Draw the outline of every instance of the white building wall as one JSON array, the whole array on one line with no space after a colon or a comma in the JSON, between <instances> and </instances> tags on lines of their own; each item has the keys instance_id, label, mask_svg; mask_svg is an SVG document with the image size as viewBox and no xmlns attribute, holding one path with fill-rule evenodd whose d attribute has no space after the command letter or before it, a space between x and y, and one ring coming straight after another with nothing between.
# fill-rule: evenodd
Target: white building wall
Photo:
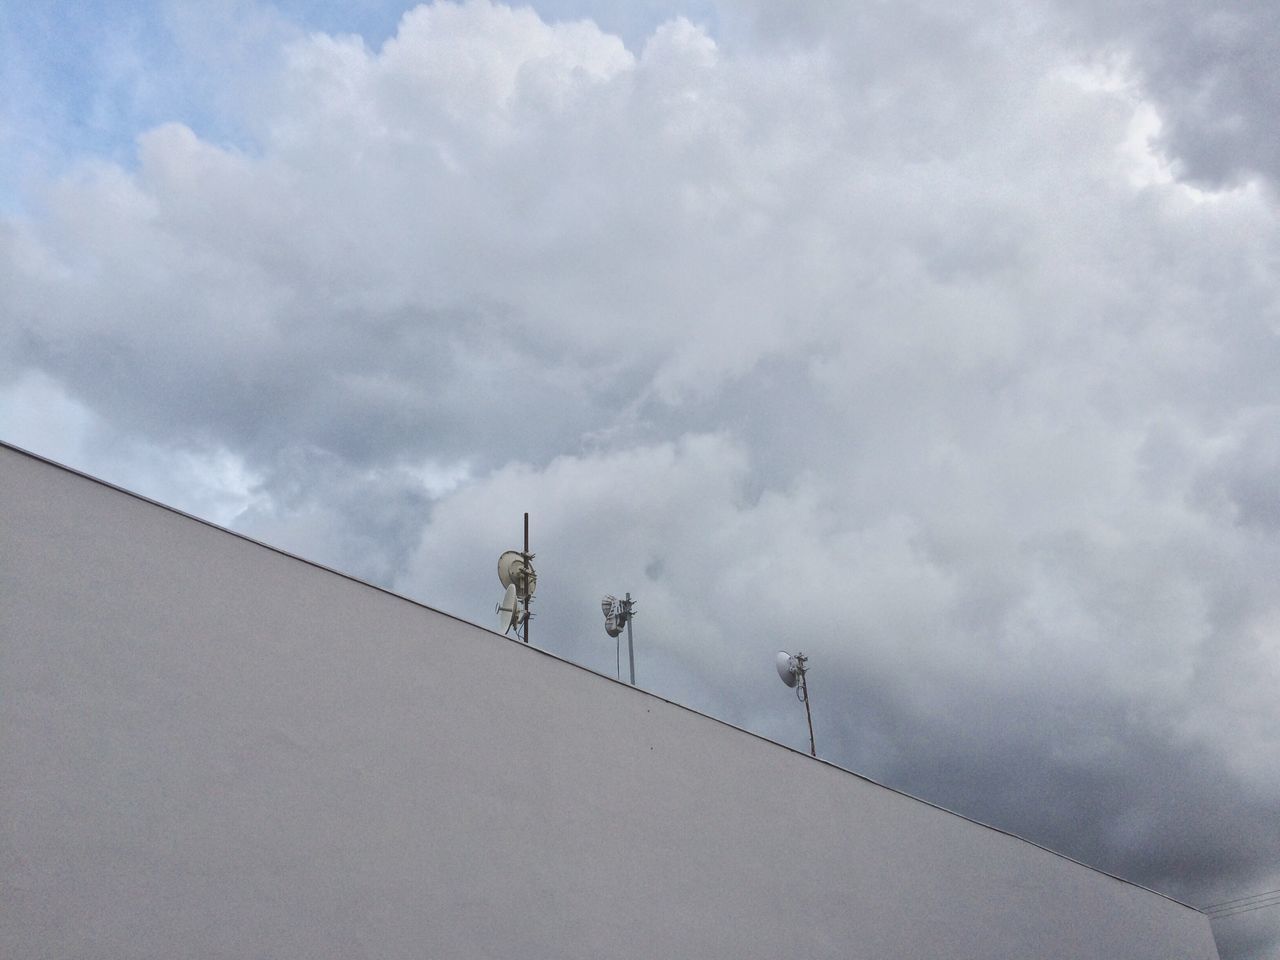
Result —
<instances>
[{"instance_id":1,"label":"white building wall","mask_svg":"<svg viewBox=\"0 0 1280 960\"><path fill-rule=\"evenodd\" d=\"M13 450L0 446L0 956L8 958L657 958L1062 958L1204 960L1217 956L1206 918L1187 907L461 621L293 558Z\"/></svg>"}]
</instances>

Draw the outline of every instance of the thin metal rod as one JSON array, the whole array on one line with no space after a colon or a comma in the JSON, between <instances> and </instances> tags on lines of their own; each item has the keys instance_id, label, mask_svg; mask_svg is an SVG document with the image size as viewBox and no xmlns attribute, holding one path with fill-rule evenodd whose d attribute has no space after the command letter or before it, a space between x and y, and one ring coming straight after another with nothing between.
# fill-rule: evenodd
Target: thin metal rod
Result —
<instances>
[{"instance_id":1,"label":"thin metal rod","mask_svg":"<svg viewBox=\"0 0 1280 960\"><path fill-rule=\"evenodd\" d=\"M524 583L525 618L524 623L524 642L528 645L531 615L529 609L532 599L529 593L529 578L528 573L531 563L529 544L529 515L526 511L523 516L524 530L524 548L523 552L524 566L524 572L522 576Z\"/></svg>"},{"instance_id":2,"label":"thin metal rod","mask_svg":"<svg viewBox=\"0 0 1280 960\"><path fill-rule=\"evenodd\" d=\"M632 602L630 593L628 592L625 599L625 607L627 619L628 647L629 655L630 677L631 685L636 686L635 664L633 640L632 627Z\"/></svg>"},{"instance_id":3,"label":"thin metal rod","mask_svg":"<svg viewBox=\"0 0 1280 960\"><path fill-rule=\"evenodd\" d=\"M809 697L807 687L807 678L805 672L801 672L800 677L802 686L804 705L805 705L811 744L811 755L816 758L816 748L809 702Z\"/></svg>"}]
</instances>

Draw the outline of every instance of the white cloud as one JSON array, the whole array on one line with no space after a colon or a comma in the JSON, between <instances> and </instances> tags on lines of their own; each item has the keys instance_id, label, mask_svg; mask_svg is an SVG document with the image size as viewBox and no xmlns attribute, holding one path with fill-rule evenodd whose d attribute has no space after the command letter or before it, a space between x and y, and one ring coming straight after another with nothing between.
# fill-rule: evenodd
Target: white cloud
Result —
<instances>
[{"instance_id":1,"label":"white cloud","mask_svg":"<svg viewBox=\"0 0 1280 960\"><path fill-rule=\"evenodd\" d=\"M675 698L799 745L805 734L769 668L773 650L802 645L813 657L819 739L827 755L1158 885L1207 890L1186 868L1246 879L1274 849L1249 818L1276 810L1280 715L1275 711L1278 521L1277 209L1264 183L1187 187L1163 131L1169 108L1109 46L1081 48L1050 8L863 6L837 12L721 9L717 35L677 18L630 47L588 22L548 24L531 11L480 2L413 9L381 48L353 36L305 35L282 48L279 71L242 110L256 140L230 148L175 122L142 133L134 170L88 160L0 234L0 299L9 396L35 410L51 390L50 439L102 432L224 465L217 481L247 531L485 623L496 592L496 553L516 544L525 509L543 567L534 640L604 672L614 667L597 615L600 593L634 592L641 681ZM1216 783L1229 782L1239 845L1212 837ZM1187 839L1163 861L1127 818L1151 804L1151 829ZM1183 777L1191 800L1176 809L1151 800L1148 786ZM138 455L165 491L191 481L185 467Z\"/></svg>"}]
</instances>

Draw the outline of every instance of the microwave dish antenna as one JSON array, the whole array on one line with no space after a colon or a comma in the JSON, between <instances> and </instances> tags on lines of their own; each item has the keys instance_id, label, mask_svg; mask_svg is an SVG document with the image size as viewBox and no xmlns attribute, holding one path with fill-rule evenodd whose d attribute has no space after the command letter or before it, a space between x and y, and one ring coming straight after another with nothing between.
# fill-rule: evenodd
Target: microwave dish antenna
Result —
<instances>
[{"instance_id":1,"label":"microwave dish antenna","mask_svg":"<svg viewBox=\"0 0 1280 960\"><path fill-rule=\"evenodd\" d=\"M786 686L794 688L798 684L799 676L796 658L792 657L789 653L782 651L777 654L776 661L776 666L781 679Z\"/></svg>"},{"instance_id":2,"label":"microwave dish antenna","mask_svg":"<svg viewBox=\"0 0 1280 960\"><path fill-rule=\"evenodd\" d=\"M517 597L517 592L514 584L510 584L506 588L503 598L496 609L498 629L505 635L514 627L518 627L520 622L521 605Z\"/></svg>"},{"instance_id":3,"label":"microwave dish antenna","mask_svg":"<svg viewBox=\"0 0 1280 960\"><path fill-rule=\"evenodd\" d=\"M776 668L782 682L789 688L796 688L797 698L804 704L810 737L811 755L816 757L816 749L807 686L807 657L802 653L797 652L794 656L785 651L781 651L776 655L775 662Z\"/></svg>"},{"instance_id":4,"label":"microwave dish antenna","mask_svg":"<svg viewBox=\"0 0 1280 960\"><path fill-rule=\"evenodd\" d=\"M503 586L515 585L519 598L524 600L536 593L537 581L537 574L523 553L509 549L501 555L498 562L498 577Z\"/></svg>"}]
</instances>

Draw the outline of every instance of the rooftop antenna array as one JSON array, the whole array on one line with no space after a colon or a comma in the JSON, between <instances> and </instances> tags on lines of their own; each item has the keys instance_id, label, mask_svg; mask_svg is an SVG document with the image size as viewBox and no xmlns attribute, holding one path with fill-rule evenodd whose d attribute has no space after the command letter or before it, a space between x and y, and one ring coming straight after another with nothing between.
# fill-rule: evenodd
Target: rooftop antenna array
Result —
<instances>
[{"instance_id":1,"label":"rooftop antenna array","mask_svg":"<svg viewBox=\"0 0 1280 960\"><path fill-rule=\"evenodd\" d=\"M602 600L601 606L605 619L605 629L609 636L617 640L618 679L620 679L620 634L625 625L627 633L631 685L636 686L634 650L632 630L632 622L634 614L634 603L629 592L622 601L611 595L606 595Z\"/></svg>"},{"instance_id":2,"label":"rooftop antenna array","mask_svg":"<svg viewBox=\"0 0 1280 960\"><path fill-rule=\"evenodd\" d=\"M529 516L527 511L524 515L524 551L507 550L498 559L498 577L506 592L497 609L499 629L505 634L515 629L517 638L529 644L529 622L533 615L529 609L537 584L537 575L532 564L535 555L529 551Z\"/></svg>"},{"instance_id":3,"label":"rooftop antenna array","mask_svg":"<svg viewBox=\"0 0 1280 960\"><path fill-rule=\"evenodd\" d=\"M805 706L811 745L811 755L817 757L807 687L807 657L800 652L793 656L785 651L780 651L776 657L776 667L782 681L788 688L796 688L796 696Z\"/></svg>"}]
</instances>

